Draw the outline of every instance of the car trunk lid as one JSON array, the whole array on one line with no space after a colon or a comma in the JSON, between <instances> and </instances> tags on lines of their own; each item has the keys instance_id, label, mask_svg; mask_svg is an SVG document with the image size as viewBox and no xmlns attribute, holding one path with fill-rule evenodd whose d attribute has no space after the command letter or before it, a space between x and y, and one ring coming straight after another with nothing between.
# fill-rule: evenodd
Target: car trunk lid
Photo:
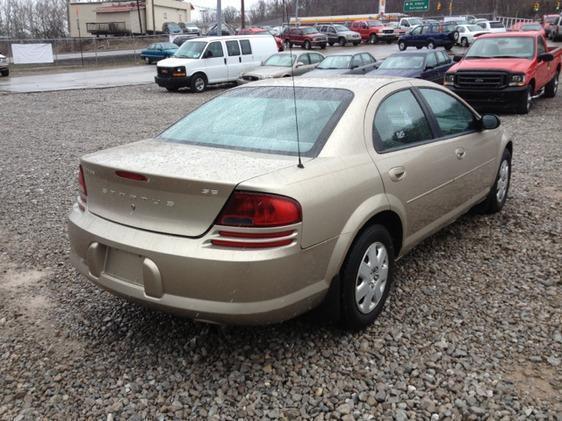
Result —
<instances>
[{"instance_id":1,"label":"car trunk lid","mask_svg":"<svg viewBox=\"0 0 562 421\"><path fill-rule=\"evenodd\" d=\"M88 193L87 200L88 210L101 217L122 224L146 230L190 237L202 236L211 226L235 187L241 182L296 164L295 159L289 156L262 154L196 146L152 140L148 140L97 152L83 157L81 161Z\"/></svg>"}]
</instances>

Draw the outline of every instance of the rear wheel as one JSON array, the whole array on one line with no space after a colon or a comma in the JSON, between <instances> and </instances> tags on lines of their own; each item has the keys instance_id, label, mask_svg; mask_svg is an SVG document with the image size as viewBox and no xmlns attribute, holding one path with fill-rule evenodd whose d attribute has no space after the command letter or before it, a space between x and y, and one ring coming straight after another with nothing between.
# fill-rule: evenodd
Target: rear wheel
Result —
<instances>
[{"instance_id":1,"label":"rear wheel","mask_svg":"<svg viewBox=\"0 0 562 421\"><path fill-rule=\"evenodd\" d=\"M510 185L511 171L511 153L506 149L503 153L499 169L497 175L496 180L484 202L476 206L474 210L479 213L490 214L500 212L506 203Z\"/></svg>"},{"instance_id":2,"label":"rear wheel","mask_svg":"<svg viewBox=\"0 0 562 421\"><path fill-rule=\"evenodd\" d=\"M468 39L465 37L464 36L461 40L461 46L465 48L467 48L469 45Z\"/></svg>"},{"instance_id":3,"label":"rear wheel","mask_svg":"<svg viewBox=\"0 0 562 421\"><path fill-rule=\"evenodd\" d=\"M530 111L532 106L532 102L533 90L531 85L529 85L525 91L521 94L517 108L517 112L520 114L528 114Z\"/></svg>"},{"instance_id":4,"label":"rear wheel","mask_svg":"<svg viewBox=\"0 0 562 421\"><path fill-rule=\"evenodd\" d=\"M427 45L427 48L430 49L435 49L435 45L433 41L429 41Z\"/></svg>"},{"instance_id":5,"label":"rear wheel","mask_svg":"<svg viewBox=\"0 0 562 421\"><path fill-rule=\"evenodd\" d=\"M398 44L399 49L400 51L404 51L408 48L407 47L404 41L400 41ZM419 49L422 47L417 48Z\"/></svg>"},{"instance_id":6,"label":"rear wheel","mask_svg":"<svg viewBox=\"0 0 562 421\"><path fill-rule=\"evenodd\" d=\"M344 46L347 44L347 39L346 41L345 37L340 37L338 41L339 45L343 47Z\"/></svg>"},{"instance_id":7,"label":"rear wheel","mask_svg":"<svg viewBox=\"0 0 562 421\"><path fill-rule=\"evenodd\" d=\"M146 64L151 64L152 62L152 60L148 57L144 57L144 60Z\"/></svg>"},{"instance_id":8,"label":"rear wheel","mask_svg":"<svg viewBox=\"0 0 562 421\"><path fill-rule=\"evenodd\" d=\"M310 50L311 48L311 42L309 40L305 40L304 44L304 48L307 50Z\"/></svg>"},{"instance_id":9,"label":"rear wheel","mask_svg":"<svg viewBox=\"0 0 562 421\"><path fill-rule=\"evenodd\" d=\"M378 42L378 38L376 34L371 34L369 38L369 43L372 44L376 44Z\"/></svg>"},{"instance_id":10,"label":"rear wheel","mask_svg":"<svg viewBox=\"0 0 562 421\"><path fill-rule=\"evenodd\" d=\"M364 328L373 322L382 311L391 286L394 267L394 250L391 237L386 228L380 225L373 225L364 230L355 241L350 250L343 267L341 275L342 287L342 321L345 328L353 330Z\"/></svg>"},{"instance_id":11,"label":"rear wheel","mask_svg":"<svg viewBox=\"0 0 562 421\"><path fill-rule=\"evenodd\" d=\"M200 73L195 75L191 78L191 82L190 87L191 87L191 91L196 93L200 93L205 91L207 87L207 81L206 77L202 74L201 75Z\"/></svg>"},{"instance_id":12,"label":"rear wheel","mask_svg":"<svg viewBox=\"0 0 562 421\"><path fill-rule=\"evenodd\" d=\"M555 97L558 91L559 84L560 72L557 72L554 76L552 80L546 85L545 90L545 97L547 98L551 98Z\"/></svg>"}]
</instances>

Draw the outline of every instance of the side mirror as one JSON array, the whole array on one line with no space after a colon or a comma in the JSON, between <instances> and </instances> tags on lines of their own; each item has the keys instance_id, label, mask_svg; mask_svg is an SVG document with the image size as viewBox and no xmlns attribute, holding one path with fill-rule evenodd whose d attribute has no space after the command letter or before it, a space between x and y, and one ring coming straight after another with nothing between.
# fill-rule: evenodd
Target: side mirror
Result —
<instances>
[{"instance_id":1,"label":"side mirror","mask_svg":"<svg viewBox=\"0 0 562 421\"><path fill-rule=\"evenodd\" d=\"M543 53L538 56L538 61L541 62L550 62L554 60L554 58L553 54L547 53Z\"/></svg>"},{"instance_id":2,"label":"side mirror","mask_svg":"<svg viewBox=\"0 0 562 421\"><path fill-rule=\"evenodd\" d=\"M461 55L456 55L453 57L453 61L456 63L460 62L463 58L465 56Z\"/></svg>"},{"instance_id":3,"label":"side mirror","mask_svg":"<svg viewBox=\"0 0 562 421\"><path fill-rule=\"evenodd\" d=\"M479 121L479 126L480 130L492 130L496 129L500 126L501 122L498 116L491 114L484 114Z\"/></svg>"}]
</instances>

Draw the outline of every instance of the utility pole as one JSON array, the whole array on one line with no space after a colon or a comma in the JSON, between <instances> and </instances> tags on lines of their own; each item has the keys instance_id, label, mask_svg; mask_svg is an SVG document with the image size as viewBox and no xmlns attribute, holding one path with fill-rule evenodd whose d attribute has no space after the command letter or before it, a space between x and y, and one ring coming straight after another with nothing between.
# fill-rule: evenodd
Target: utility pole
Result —
<instances>
[{"instance_id":1,"label":"utility pole","mask_svg":"<svg viewBox=\"0 0 562 421\"><path fill-rule=\"evenodd\" d=\"M217 0L217 11L216 15L217 19L217 36L222 36L222 21L221 4L221 0Z\"/></svg>"},{"instance_id":2,"label":"utility pole","mask_svg":"<svg viewBox=\"0 0 562 421\"><path fill-rule=\"evenodd\" d=\"M137 8L138 17L139 23L140 32L142 35L143 31L141 16L140 9L140 4L139 0L136 0Z\"/></svg>"},{"instance_id":3,"label":"utility pole","mask_svg":"<svg viewBox=\"0 0 562 421\"><path fill-rule=\"evenodd\" d=\"M299 0L296 0L295 15L296 22L296 26L298 27L300 26L299 21L299 17L298 19L299 13Z\"/></svg>"},{"instance_id":4,"label":"utility pole","mask_svg":"<svg viewBox=\"0 0 562 421\"><path fill-rule=\"evenodd\" d=\"M242 29L245 28L245 7L244 0L241 0L241 27Z\"/></svg>"},{"instance_id":5,"label":"utility pole","mask_svg":"<svg viewBox=\"0 0 562 421\"><path fill-rule=\"evenodd\" d=\"M156 26L155 17L155 8L154 1L156 0L151 0L152 15L153 31L153 35L157 34L156 33Z\"/></svg>"}]
</instances>

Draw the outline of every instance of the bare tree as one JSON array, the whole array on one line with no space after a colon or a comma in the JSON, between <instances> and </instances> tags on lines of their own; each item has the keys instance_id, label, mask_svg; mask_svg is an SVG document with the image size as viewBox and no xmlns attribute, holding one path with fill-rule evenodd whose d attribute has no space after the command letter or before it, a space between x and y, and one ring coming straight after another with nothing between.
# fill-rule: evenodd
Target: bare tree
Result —
<instances>
[{"instance_id":1,"label":"bare tree","mask_svg":"<svg viewBox=\"0 0 562 421\"><path fill-rule=\"evenodd\" d=\"M67 5L65 0L0 0L0 35L3 35L15 38L55 38L67 36L67 15L66 11Z\"/></svg>"}]
</instances>

